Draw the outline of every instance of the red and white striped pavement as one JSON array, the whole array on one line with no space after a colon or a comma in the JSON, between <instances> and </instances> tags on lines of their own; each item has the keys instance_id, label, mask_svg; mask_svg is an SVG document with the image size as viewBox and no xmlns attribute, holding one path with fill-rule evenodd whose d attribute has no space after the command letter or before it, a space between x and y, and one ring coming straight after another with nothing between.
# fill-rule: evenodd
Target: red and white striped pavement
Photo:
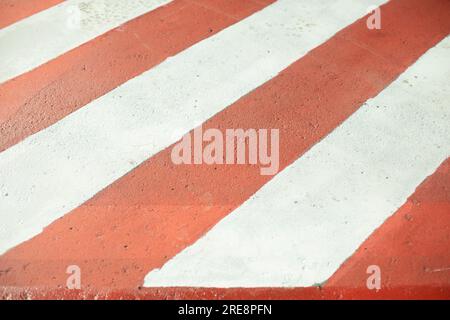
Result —
<instances>
[{"instance_id":1,"label":"red and white striped pavement","mask_svg":"<svg viewBox=\"0 0 450 320\"><path fill-rule=\"evenodd\" d=\"M0 0L0 298L302 298L325 299L354 298L450 298L450 0L317 0L83 0ZM280 171L274 176L261 175L259 165L174 165L170 151L184 134L199 126L206 128L279 128ZM81 271L81 290L66 289L67 266L78 265ZM368 267L375 265L381 269L381 290L367 289ZM380 6L381 29L369 29L366 23L370 6Z\"/></svg>"}]
</instances>

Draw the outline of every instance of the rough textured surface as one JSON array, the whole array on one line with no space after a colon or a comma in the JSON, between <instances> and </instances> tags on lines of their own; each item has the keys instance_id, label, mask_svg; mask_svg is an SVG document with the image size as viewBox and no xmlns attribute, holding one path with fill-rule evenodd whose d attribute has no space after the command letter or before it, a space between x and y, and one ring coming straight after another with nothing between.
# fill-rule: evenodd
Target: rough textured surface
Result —
<instances>
[{"instance_id":1,"label":"rough textured surface","mask_svg":"<svg viewBox=\"0 0 450 320\"><path fill-rule=\"evenodd\" d=\"M270 299L434 298L450 299L448 259L449 227L448 159L409 199L392 218L388 219L328 281L309 288L237 288L233 289L193 288L142 288L143 279L148 272L161 266L200 238L262 187L275 181L259 175L259 166L175 166L170 162L170 147L152 157L83 204L46 227L42 233L0 256L0 299L78 298L217 299ZM383 7L383 30L367 31L364 19L348 27L267 82L206 121L204 127L279 127L282 135L281 168L286 168L355 112L364 101L376 95L424 53L450 33L450 2L445 0L393 0ZM271 1L211 0L177 0L126 24L32 71L0 85L0 151L45 128L186 47L217 32L267 5ZM426 78L414 76L401 79L398 87L405 90L405 100L419 100L415 93L443 71L436 67L436 74ZM63 290L67 277L66 268L70 263L82 266L82 290ZM379 264L382 269L382 290L367 291L365 267L370 264ZM440 120L417 131L433 130L417 139L422 140L447 126ZM426 147L434 151L419 157L430 160L442 151L444 143ZM445 85L432 88L430 105L447 89ZM0 179L0 201L12 196ZM304 33L315 27L303 20L299 26ZM170 134L173 142L186 128ZM394 192L413 183L395 184ZM296 26L287 29L291 35L299 32ZM420 112L405 117L419 117L418 122L423 121ZM417 123L393 130L402 132ZM397 160L388 157L379 161L388 163ZM248 228L249 238L256 233L254 228ZM382 122L389 123L404 119L393 118ZM379 113L383 115L385 106L378 105ZM417 165L413 160L404 170ZM337 10L336 20L345 12ZM366 122L377 121L380 117L372 117ZM275 189L273 195L287 191ZM298 199L288 205L298 206ZM309 199L313 204L321 199Z\"/></svg>"},{"instance_id":2,"label":"rough textured surface","mask_svg":"<svg viewBox=\"0 0 450 320\"><path fill-rule=\"evenodd\" d=\"M0 232L0 253L40 233L45 226L79 206L101 190L180 138L182 134L197 126L256 88L273 78L281 71L334 34L340 29L364 15L368 1L355 5L349 0L341 0L330 7L328 1L317 1L310 5L293 0L282 0L211 37L198 43L92 102L49 127L0 153L0 177L2 194L9 193L8 197L3 196L0 205L0 211L5 212ZM308 23L312 25L305 31L297 27ZM347 13L342 19L335 18L343 11ZM324 21L321 25L311 24L317 19Z\"/></svg>"},{"instance_id":3,"label":"rough textured surface","mask_svg":"<svg viewBox=\"0 0 450 320\"><path fill-rule=\"evenodd\" d=\"M169 300L173 299L226 300L244 299L251 300L281 299L285 300L296 299L332 299L336 300L343 299L435 299L449 300L450 292L449 287L411 286L413 287L388 288L378 291L372 291L365 288L333 287L283 288L234 288L230 289L218 288L144 288L125 290L70 290L47 288L0 288L0 298L5 300L12 299L40 299L44 300L51 299L71 300L76 299L106 299L113 300L136 299L148 299Z\"/></svg>"},{"instance_id":4,"label":"rough textured surface","mask_svg":"<svg viewBox=\"0 0 450 320\"><path fill-rule=\"evenodd\" d=\"M13 80L0 85L0 151L45 128L127 81L142 73L199 41L211 36L234 23L265 7L271 1L260 2L233 0L221 0L209 1L206 7L202 1L175 0L166 6L161 7L106 33L91 41Z\"/></svg>"},{"instance_id":5,"label":"rough textured surface","mask_svg":"<svg viewBox=\"0 0 450 320\"><path fill-rule=\"evenodd\" d=\"M450 54L450 36L426 53L397 79L377 96L369 100L342 124L237 208L200 239L169 261L159 270L153 270L146 276L144 286L153 287L178 286L207 287L306 287L325 282L347 257L351 255L366 238L406 201L408 197L425 178L433 173L450 154L450 110L448 106L450 91L446 84L450 76L450 64L445 64ZM441 260L449 257L437 252Z\"/></svg>"},{"instance_id":6,"label":"rough textured surface","mask_svg":"<svg viewBox=\"0 0 450 320\"><path fill-rule=\"evenodd\" d=\"M27 17L58 4L64 1L62 0L2 0L0 3L0 28L4 28L22 19Z\"/></svg>"},{"instance_id":7,"label":"rough textured surface","mask_svg":"<svg viewBox=\"0 0 450 320\"><path fill-rule=\"evenodd\" d=\"M67 0L60 4L40 12L28 18L0 30L0 45L2 49L0 53L0 84L30 70L102 34L107 31L116 27L129 20L139 16L171 1L168 0Z\"/></svg>"},{"instance_id":8,"label":"rough textured surface","mask_svg":"<svg viewBox=\"0 0 450 320\"><path fill-rule=\"evenodd\" d=\"M366 269L368 265L379 265L382 273L382 288L408 287L419 286L442 287L450 288L450 158L441 165L439 169L422 184L401 208L378 229L359 248L325 284L330 287L364 287L367 277ZM450 292L446 297L450 299Z\"/></svg>"}]
</instances>

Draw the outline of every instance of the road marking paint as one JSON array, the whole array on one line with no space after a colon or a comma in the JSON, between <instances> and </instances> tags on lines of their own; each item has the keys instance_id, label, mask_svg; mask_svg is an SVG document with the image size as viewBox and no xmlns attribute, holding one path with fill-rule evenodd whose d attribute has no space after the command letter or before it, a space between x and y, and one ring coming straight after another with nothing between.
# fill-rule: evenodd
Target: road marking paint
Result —
<instances>
[{"instance_id":1,"label":"road marking paint","mask_svg":"<svg viewBox=\"0 0 450 320\"><path fill-rule=\"evenodd\" d=\"M100 36L14 79L0 85L0 152L29 136L47 127L127 81L157 65L167 58L210 36L261 9L268 5L250 1L232 0L209 0L206 8L198 1L175 0L164 6L154 10Z\"/></svg>"},{"instance_id":2,"label":"road marking paint","mask_svg":"<svg viewBox=\"0 0 450 320\"><path fill-rule=\"evenodd\" d=\"M160 269L153 270L146 276L145 287L185 286L200 287L225 287L312 286L327 280L346 258L350 256L367 237L404 203L407 198L424 179L433 173L436 169L450 154L450 111L448 107L450 68L449 60L450 36L428 52L394 82L376 97L370 100L340 126L293 164L278 175L235 211L226 217L202 238L173 258Z\"/></svg>"},{"instance_id":3,"label":"road marking paint","mask_svg":"<svg viewBox=\"0 0 450 320\"><path fill-rule=\"evenodd\" d=\"M67 0L60 4L38 13L0 30L0 80L0 84L17 76L31 70L48 61L130 20L169 2L169 0Z\"/></svg>"},{"instance_id":4,"label":"road marking paint","mask_svg":"<svg viewBox=\"0 0 450 320\"><path fill-rule=\"evenodd\" d=\"M306 2L290 0L279 1L254 15L197 44L138 77L131 80L46 129L30 137L0 154L0 190L3 195L0 207L3 222L0 228L0 253L41 232L42 228L76 207L156 153L180 138L183 132L178 135L170 135L175 129L184 128L188 130L200 124L250 91L268 81L293 62L330 37L338 30L365 14L367 4L374 1L362 1L357 4L349 0L334 1L332 5L327 1Z\"/></svg>"}]
</instances>

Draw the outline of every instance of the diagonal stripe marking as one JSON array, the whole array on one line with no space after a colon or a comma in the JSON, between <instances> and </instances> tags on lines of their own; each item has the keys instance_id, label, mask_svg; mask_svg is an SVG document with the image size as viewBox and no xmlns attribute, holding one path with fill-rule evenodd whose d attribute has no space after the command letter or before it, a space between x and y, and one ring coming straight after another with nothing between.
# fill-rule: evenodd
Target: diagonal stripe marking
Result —
<instances>
[{"instance_id":1,"label":"diagonal stripe marking","mask_svg":"<svg viewBox=\"0 0 450 320\"><path fill-rule=\"evenodd\" d=\"M160 269L150 272L145 279L145 286L158 287L190 286L195 287L280 287L311 286L325 281L359 246L378 226L401 206L418 185L440 165L450 154L450 111L448 104L450 93L448 82L450 71L448 60L450 49L450 36L428 52L379 95L371 99L339 127L266 185L241 206L225 218L202 238L176 256Z\"/></svg>"}]
</instances>

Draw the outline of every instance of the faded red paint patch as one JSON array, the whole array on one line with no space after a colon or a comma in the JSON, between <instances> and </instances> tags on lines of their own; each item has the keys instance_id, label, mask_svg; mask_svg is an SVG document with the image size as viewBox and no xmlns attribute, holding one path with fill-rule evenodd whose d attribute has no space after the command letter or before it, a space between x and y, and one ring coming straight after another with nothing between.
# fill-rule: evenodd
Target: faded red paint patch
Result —
<instances>
[{"instance_id":1,"label":"faded red paint patch","mask_svg":"<svg viewBox=\"0 0 450 320\"><path fill-rule=\"evenodd\" d=\"M49 8L53 6L63 2L64 0L3 0L0 3L0 29L8 26L20 20L39 12Z\"/></svg>"},{"instance_id":2,"label":"faded red paint patch","mask_svg":"<svg viewBox=\"0 0 450 320\"><path fill-rule=\"evenodd\" d=\"M365 287L368 276L366 272L368 265L378 265L381 269L381 282L382 288L393 288L407 286L434 286L446 288L450 288L450 158L440 166L440 169L425 181L398 211L392 216L363 243L353 256L349 258L327 282L326 286L357 287ZM450 299L450 294L446 297Z\"/></svg>"}]
</instances>

